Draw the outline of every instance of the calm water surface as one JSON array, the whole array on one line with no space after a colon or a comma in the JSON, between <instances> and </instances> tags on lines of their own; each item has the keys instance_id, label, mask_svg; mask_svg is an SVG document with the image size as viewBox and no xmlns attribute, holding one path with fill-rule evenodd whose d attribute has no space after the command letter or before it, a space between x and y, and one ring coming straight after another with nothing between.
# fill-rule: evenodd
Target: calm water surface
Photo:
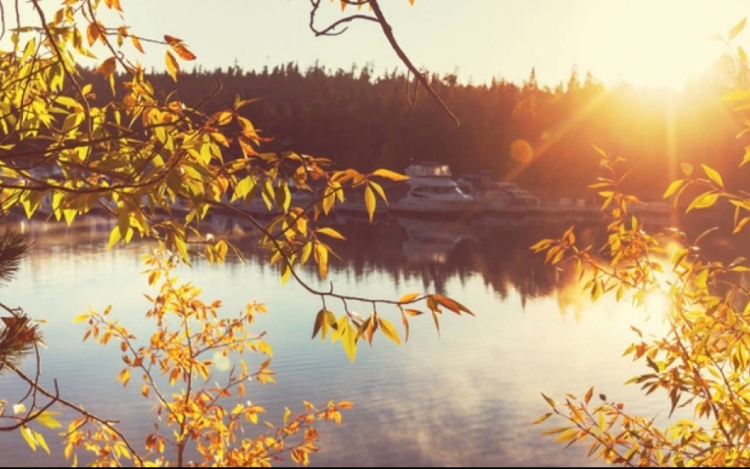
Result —
<instances>
[{"instance_id":1,"label":"calm water surface","mask_svg":"<svg viewBox=\"0 0 750 469\"><path fill-rule=\"evenodd\" d=\"M559 235L567 226L520 219L454 223L390 218L370 226L352 219L337 219L349 242L335 247L347 262L336 262L329 276L337 292L382 298L397 298L406 292L437 291L457 299L477 313L475 317L444 314L439 338L429 315L412 318L410 342L400 348L378 335L372 348L360 344L356 362L350 364L340 345L310 340L313 319L321 303L293 282L282 288L277 272L251 250L252 237L238 238L248 251L248 262L212 266L197 258L192 268L180 268L179 276L204 288L204 302L222 298L226 312L235 312L254 299L266 304L270 314L258 318L256 330L265 330L274 351L272 366L279 384L248 387L250 400L266 408L268 420L280 421L285 405L300 410L302 399L323 403L330 399L355 401L341 425L321 424L320 451L311 458L314 466L589 466L583 447L564 448L538 433L562 422L551 419L546 427L529 424L548 409L539 392L560 398L566 392L583 395L591 384L613 400L626 402L626 409L653 414L664 408L664 396L641 397L637 388L621 384L642 369L620 355L633 338L630 324L660 330L659 320L643 326L644 314L605 298L593 306L584 300L568 274L545 266L527 247L543 236ZM70 228L39 222L18 225L36 242L17 279L0 291L3 304L21 306L33 317L47 320L43 330L48 348L43 351L43 382L49 386L56 377L62 395L107 418L122 420L121 427L136 443L139 432L150 431L155 417L139 394L136 377L126 389L114 381L122 366L118 344L104 347L82 342L84 326L71 321L90 307L100 311L112 304L113 313L139 337L148 337L151 325L142 317L149 305L141 294L149 291L139 257L153 246L143 243L107 250L106 241L111 224L92 218ZM53 455L30 451L17 434L0 433L0 465L65 465L59 438L47 437ZM1 379L2 397L12 400L26 389L11 377ZM234 220L218 218L204 228L217 231L233 226ZM312 285L324 287L310 271L302 274ZM597 228L581 228L579 236L596 236ZM397 325L401 323L394 311L381 310ZM368 305L351 304L352 310L368 313Z\"/></svg>"}]
</instances>

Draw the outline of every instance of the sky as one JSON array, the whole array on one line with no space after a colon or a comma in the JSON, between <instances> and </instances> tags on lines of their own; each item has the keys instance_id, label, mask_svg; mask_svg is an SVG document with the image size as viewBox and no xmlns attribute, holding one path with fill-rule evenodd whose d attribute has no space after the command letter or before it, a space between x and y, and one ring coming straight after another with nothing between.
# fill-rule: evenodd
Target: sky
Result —
<instances>
[{"instance_id":1,"label":"sky","mask_svg":"<svg viewBox=\"0 0 750 469\"><path fill-rule=\"evenodd\" d=\"M442 75L455 73L463 83L487 83L494 77L519 83L528 78L532 67L540 84L550 86L566 82L573 69L582 77L589 71L599 80L609 85L625 82L643 86L666 86L679 89L687 78L701 73L728 50L726 44L709 38L713 34L727 36L728 30L750 13L750 2L722 0L703 1L693 0L416 0L412 7L407 0L381 0L381 7L403 49L419 68ZM196 63L207 69L237 65L247 70L296 61L303 69L317 62L326 68L350 70L355 65L373 64L377 74L394 68L405 69L389 45L378 24L370 21L353 21L342 35L331 37L316 37L309 27L311 4L308 0L121 0L126 24L141 35L160 39L165 33L181 38L197 56ZM338 1L322 0L316 23L321 29L336 19L358 12L352 6L342 13ZM148 67L163 68L163 50L153 44L139 60ZM735 41L750 51L750 31L743 31ZM364 9L358 13L370 14Z\"/></svg>"}]
</instances>

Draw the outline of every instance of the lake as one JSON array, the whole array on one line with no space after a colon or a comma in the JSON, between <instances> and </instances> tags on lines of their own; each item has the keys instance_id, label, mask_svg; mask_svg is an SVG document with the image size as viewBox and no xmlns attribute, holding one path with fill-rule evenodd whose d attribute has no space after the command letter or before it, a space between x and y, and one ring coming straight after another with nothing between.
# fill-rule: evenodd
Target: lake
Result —
<instances>
[{"instance_id":1,"label":"lake","mask_svg":"<svg viewBox=\"0 0 750 469\"><path fill-rule=\"evenodd\" d=\"M235 312L254 299L266 304L270 314L259 317L254 330L265 330L275 353L270 367L276 372L277 385L249 385L248 398L267 409L266 419L279 422L285 405L301 411L303 399L322 404L330 399L354 401L354 407L344 413L342 425L320 424L319 452L311 456L312 466L565 466L598 465L586 459L584 446L565 448L538 433L563 422L552 418L539 427L530 423L549 409L539 392L560 399L566 391L581 396L592 385L611 400L625 402L630 412L664 413L669 399L658 392L644 398L636 387L622 384L643 368L620 355L635 337L630 324L657 332L664 326L656 318L646 324L645 313L606 296L592 306L571 273L543 265L543 258L527 249L540 238L560 235L570 223L543 223L532 218L499 218L468 222L452 222L383 217L371 225L358 219L341 217L331 220L349 240L333 245L344 261L333 260L328 280L320 282L312 269L301 274L313 286L327 288L331 280L337 292L394 300L409 292L439 292L456 299L474 311L476 318L443 313L439 338L429 314L412 318L410 340L399 348L379 334L371 347L360 343L355 363L350 363L340 344L309 339L320 301L292 282L282 287L278 274L252 246L255 238L229 217L217 217L202 229L217 232L231 227L248 258L245 264L232 260L218 267L196 258L191 266L177 269L181 279L193 281L204 290L203 301L222 300L224 311ZM149 306L142 293L150 292L140 258L154 246L143 241L107 250L106 242L112 222L88 217L70 227L44 222L22 222L11 224L35 241L29 256L23 262L18 277L2 289L2 303L21 307L34 318L47 320L42 329L48 348L42 351L43 383L50 387L56 378L62 395L101 416L121 421L120 428L137 444L139 432L150 431L155 417L140 394L136 375L126 389L114 381L122 366L118 344L102 347L82 340L85 324L73 324L72 319L90 308L100 311L106 307L139 337L148 337L150 324L142 316ZM0 463L4 466L65 465L62 447L53 432L45 432L53 454L29 450L17 432L0 434ZM26 390L16 378L3 376L1 397L11 401ZM602 227L592 223L579 228L579 238L601 239ZM397 325L403 337L398 314L386 308L378 311ZM369 315L369 304L349 304L353 310ZM651 317L657 318L664 303L651 303ZM342 309L333 303L333 310L340 316Z\"/></svg>"}]
</instances>

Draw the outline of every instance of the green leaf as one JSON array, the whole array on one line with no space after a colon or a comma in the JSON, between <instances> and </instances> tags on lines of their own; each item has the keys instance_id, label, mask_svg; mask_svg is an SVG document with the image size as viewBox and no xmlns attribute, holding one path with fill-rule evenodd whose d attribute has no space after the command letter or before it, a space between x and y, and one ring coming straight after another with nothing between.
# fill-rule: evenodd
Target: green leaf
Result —
<instances>
[{"instance_id":1,"label":"green leaf","mask_svg":"<svg viewBox=\"0 0 750 469\"><path fill-rule=\"evenodd\" d=\"M385 336L398 345L401 345L401 341L395 328L392 323L383 318L378 316L378 323L380 327L381 331Z\"/></svg>"}]
</instances>

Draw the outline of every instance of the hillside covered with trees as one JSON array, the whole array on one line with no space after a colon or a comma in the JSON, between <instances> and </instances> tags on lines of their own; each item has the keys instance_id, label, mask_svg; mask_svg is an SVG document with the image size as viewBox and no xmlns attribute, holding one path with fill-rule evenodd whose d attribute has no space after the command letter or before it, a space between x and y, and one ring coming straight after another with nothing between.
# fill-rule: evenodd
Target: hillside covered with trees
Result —
<instances>
[{"instance_id":1,"label":"hillside covered with trees","mask_svg":"<svg viewBox=\"0 0 750 469\"><path fill-rule=\"evenodd\" d=\"M730 64L719 60L713 69L687 85L683 91L642 89L623 84L608 89L589 74L582 78L574 69L567 81L552 88L537 85L534 70L521 85L495 78L490 84L460 84L457 75L430 76L432 87L462 121L457 127L434 100L418 90L406 74L394 71L376 77L370 64L336 72L317 65L302 71L294 62L257 71L245 71L237 67L208 71L198 68L184 74L176 84L166 73L151 76L156 89L177 88L173 98L192 106L201 104L208 113L231 105L237 95L259 99L243 111L269 141L262 143L261 151L291 150L332 159L338 167L354 167L364 172L381 166L402 170L412 161L434 160L449 164L455 174L489 170L496 178L512 180L544 197L591 196L585 187L597 174L599 161L591 145L628 157L635 173L630 189L646 199L659 199L670 178L678 174L677 162L707 162L726 174L729 184L747 175L734 169L736 159L743 154L746 141L735 138L741 128L732 115L730 105L719 100L738 80ZM530 143L534 151L531 161L520 161L511 154L511 143L520 138ZM101 84L101 96L112 95L106 82L95 77L90 81Z\"/></svg>"}]
</instances>

